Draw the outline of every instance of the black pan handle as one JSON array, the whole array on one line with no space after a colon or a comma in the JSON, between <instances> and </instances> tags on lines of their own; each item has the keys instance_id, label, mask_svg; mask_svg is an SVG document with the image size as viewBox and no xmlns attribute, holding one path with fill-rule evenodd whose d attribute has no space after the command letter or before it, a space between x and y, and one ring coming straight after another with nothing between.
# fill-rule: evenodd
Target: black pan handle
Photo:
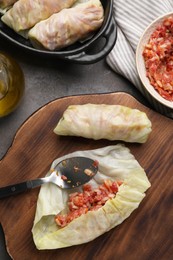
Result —
<instances>
[{"instance_id":1,"label":"black pan handle","mask_svg":"<svg viewBox=\"0 0 173 260\"><path fill-rule=\"evenodd\" d=\"M100 40L101 38L105 38L105 43L101 50L100 49L98 53L91 54L87 54L87 50L83 51L80 53L73 55L69 55L63 58L65 58L65 59L76 63L85 64L91 64L99 61L109 54L108 53L112 50L116 42L117 36L117 27L114 18L112 17L108 26L104 33L100 36Z\"/></svg>"}]
</instances>

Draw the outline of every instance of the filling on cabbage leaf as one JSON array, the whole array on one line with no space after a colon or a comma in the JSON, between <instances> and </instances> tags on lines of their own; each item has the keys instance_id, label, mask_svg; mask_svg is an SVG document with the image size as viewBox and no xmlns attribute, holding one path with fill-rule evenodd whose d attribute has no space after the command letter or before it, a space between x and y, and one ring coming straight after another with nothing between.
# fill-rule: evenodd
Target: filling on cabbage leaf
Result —
<instances>
[{"instance_id":1,"label":"filling on cabbage leaf","mask_svg":"<svg viewBox=\"0 0 173 260\"><path fill-rule=\"evenodd\" d=\"M85 156L93 159L99 161L99 171L88 184L94 189L103 184L105 180L109 180L113 182L121 180L122 184L118 186L118 191L115 197L111 198L101 207L96 210L89 211L76 218L63 227L57 225L55 219L56 215L66 213L68 209L67 201L70 193L79 192L82 188L77 188L70 191L64 190L53 184L45 184L41 187L38 199L36 213L33 227L32 229L33 237L36 247L41 250L44 249L56 249L84 243L92 240L123 222L139 205L142 200L145 196L145 191L150 187L150 183L143 168L141 167L128 148L121 144L110 146L93 150L81 151L75 152L62 157L54 161L51 168L53 168L60 161L69 157L78 156Z\"/></svg>"},{"instance_id":2,"label":"filling on cabbage leaf","mask_svg":"<svg viewBox=\"0 0 173 260\"><path fill-rule=\"evenodd\" d=\"M96 188L91 188L93 187L89 184L85 184L82 188L82 192L74 192L70 194L69 193L69 198L67 203L68 207L66 212L63 212L59 214L55 217L55 220L58 226L63 227L67 225L76 218L77 218L83 214L85 214L89 211L97 210L103 206L104 206L106 202L110 199L114 198L119 189L120 185L124 182L120 181L111 181L110 179L106 179L103 184L100 185Z\"/></svg>"}]
</instances>

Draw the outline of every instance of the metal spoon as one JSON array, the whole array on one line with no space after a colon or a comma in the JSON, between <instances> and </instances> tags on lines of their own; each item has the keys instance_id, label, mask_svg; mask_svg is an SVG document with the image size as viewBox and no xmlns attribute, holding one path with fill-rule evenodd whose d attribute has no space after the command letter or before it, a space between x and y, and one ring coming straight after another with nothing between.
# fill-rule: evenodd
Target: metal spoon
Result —
<instances>
[{"instance_id":1,"label":"metal spoon","mask_svg":"<svg viewBox=\"0 0 173 260\"><path fill-rule=\"evenodd\" d=\"M20 193L21 193L39 186L46 183L53 183L63 189L72 189L80 186L86 183L97 173L98 169L98 162L86 157L71 157L73 158L69 158L65 159L57 164L54 169L50 170L51 174L47 177L35 179L36 180L31 180L16 184L0 188L0 199L6 197Z\"/></svg>"}]
</instances>

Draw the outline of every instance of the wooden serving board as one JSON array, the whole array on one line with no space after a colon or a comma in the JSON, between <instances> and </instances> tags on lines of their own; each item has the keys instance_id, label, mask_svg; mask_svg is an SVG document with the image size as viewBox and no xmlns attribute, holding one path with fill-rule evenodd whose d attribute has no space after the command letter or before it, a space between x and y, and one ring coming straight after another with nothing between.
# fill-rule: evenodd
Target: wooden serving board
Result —
<instances>
[{"instance_id":1,"label":"wooden serving board","mask_svg":"<svg viewBox=\"0 0 173 260\"><path fill-rule=\"evenodd\" d=\"M0 200L0 219L5 235L7 249L12 258L16 260L33 260L42 259L47 260L62 259L66 260L87 259L102 259L106 260L119 259L127 260L134 259L170 259L173 255L173 144L173 121L155 112L144 106L131 96L123 93L115 93L113 94L106 94L75 96L58 99L50 103L43 107L31 116L20 128L17 133L11 146L6 155L0 162L0 185L3 186L27 180L45 176L53 160L58 157L77 150L81 150L92 149L118 143L104 140L98 141L75 137L59 137L52 132L54 128L65 109L71 104L97 103L118 104L125 105L146 112L152 123L152 132L148 140L145 144L126 144L139 162L146 172L152 185L138 209L135 210L128 219L118 226L94 240L85 244L62 249L38 251L33 242L31 233L36 207L36 203L39 189L35 189L27 193Z\"/></svg>"}]
</instances>

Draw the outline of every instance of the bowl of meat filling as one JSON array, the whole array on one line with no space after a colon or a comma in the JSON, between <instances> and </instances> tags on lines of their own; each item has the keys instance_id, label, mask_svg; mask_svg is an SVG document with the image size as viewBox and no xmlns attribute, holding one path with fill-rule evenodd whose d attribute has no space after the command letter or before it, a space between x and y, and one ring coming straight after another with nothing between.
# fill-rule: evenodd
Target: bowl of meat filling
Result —
<instances>
[{"instance_id":1,"label":"bowl of meat filling","mask_svg":"<svg viewBox=\"0 0 173 260\"><path fill-rule=\"evenodd\" d=\"M136 60L137 70L140 78L146 90L158 101L162 104L169 108L173 108L173 13L167 13L153 21L146 29L140 39L137 47L136 56Z\"/></svg>"},{"instance_id":2,"label":"bowl of meat filling","mask_svg":"<svg viewBox=\"0 0 173 260\"><path fill-rule=\"evenodd\" d=\"M0 20L0 35L11 41L13 43L30 53L41 55L45 57L54 57L72 61L77 63L86 64L97 62L102 59L111 51L115 44L117 35L117 27L112 16L113 6L113 0L58 0L32 1L24 0L8 0L4 5L0 6L1 15Z\"/></svg>"}]
</instances>

